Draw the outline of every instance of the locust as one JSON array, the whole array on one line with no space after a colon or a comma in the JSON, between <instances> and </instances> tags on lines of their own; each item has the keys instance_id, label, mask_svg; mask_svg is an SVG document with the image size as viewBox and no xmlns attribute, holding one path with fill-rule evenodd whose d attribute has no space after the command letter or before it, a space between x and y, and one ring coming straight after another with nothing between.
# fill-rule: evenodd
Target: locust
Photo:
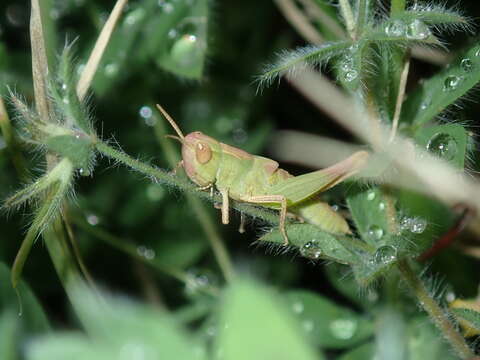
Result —
<instances>
[{"instance_id":1,"label":"locust","mask_svg":"<svg viewBox=\"0 0 480 360\"><path fill-rule=\"evenodd\" d=\"M327 232L335 234L351 234L347 221L327 203L318 199L318 194L338 184L356 173L364 166L369 155L366 151L358 151L345 159L329 167L320 170L297 176L293 176L285 170L280 168L277 161L264 157L251 154L243 150L218 141L213 138L198 131L191 132L185 136L173 119L161 106L157 104L159 110L175 131L178 136L172 135L166 135L181 142L182 159L174 169L183 168L189 179L199 186L199 190L212 192L216 189L221 195L222 203L220 209L223 224L229 224L229 217L230 199L272 209L279 210L279 229L283 237L285 246L289 244L285 223L288 215L296 217L303 221L317 226Z\"/></svg>"}]
</instances>

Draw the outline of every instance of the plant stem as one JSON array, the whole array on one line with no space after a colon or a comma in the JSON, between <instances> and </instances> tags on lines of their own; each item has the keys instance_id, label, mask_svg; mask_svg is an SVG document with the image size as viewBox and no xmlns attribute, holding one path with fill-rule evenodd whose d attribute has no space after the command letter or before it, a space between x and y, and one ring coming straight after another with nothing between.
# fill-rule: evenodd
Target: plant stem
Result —
<instances>
[{"instance_id":1,"label":"plant stem","mask_svg":"<svg viewBox=\"0 0 480 360\"><path fill-rule=\"evenodd\" d=\"M235 276L233 265L227 250L210 215L199 200L191 194L186 194L187 201L195 214L198 221L206 235L221 270L226 280L229 281ZM155 115L155 132L157 139L165 154L170 166L175 167L179 160L171 142L163 137L166 135L165 122Z\"/></svg>"},{"instance_id":2,"label":"plant stem","mask_svg":"<svg viewBox=\"0 0 480 360\"><path fill-rule=\"evenodd\" d=\"M355 37L355 21L352 9L348 0L339 0L340 8L342 16L344 19L346 24L347 30L351 38L354 39Z\"/></svg>"},{"instance_id":3,"label":"plant stem","mask_svg":"<svg viewBox=\"0 0 480 360\"><path fill-rule=\"evenodd\" d=\"M77 215L73 215L72 220L75 224L85 231L115 248L148 265L163 273L176 279L186 284L190 281L188 274L179 269L164 265L158 262L149 260L139 254L137 250L136 246L127 241L109 233L97 226L93 226L87 223L84 219ZM219 291L216 287L210 286L207 288L201 288L201 291L204 291L209 294L215 296L219 294Z\"/></svg>"},{"instance_id":4,"label":"plant stem","mask_svg":"<svg viewBox=\"0 0 480 360\"><path fill-rule=\"evenodd\" d=\"M357 3L357 17L355 33L355 39L358 39L361 35L364 28L366 22L367 14L369 3L369 1L365 0L358 0Z\"/></svg>"},{"instance_id":5,"label":"plant stem","mask_svg":"<svg viewBox=\"0 0 480 360\"><path fill-rule=\"evenodd\" d=\"M389 137L389 141L393 141L396 135L397 131L403 103L404 99L406 86L408 77L410 62L410 55L407 50L404 57L404 65L401 73L398 90L395 108L394 116L393 118L391 132Z\"/></svg>"},{"instance_id":6,"label":"plant stem","mask_svg":"<svg viewBox=\"0 0 480 360\"><path fill-rule=\"evenodd\" d=\"M412 269L410 265L406 259L403 259L398 262L398 267L403 278L418 299L420 304L429 315L435 324L452 346L459 356L463 359L470 359L474 358L474 355L461 334L456 330L454 325L449 319L448 313L443 309L440 306L429 293L425 285L422 281Z\"/></svg>"}]
</instances>

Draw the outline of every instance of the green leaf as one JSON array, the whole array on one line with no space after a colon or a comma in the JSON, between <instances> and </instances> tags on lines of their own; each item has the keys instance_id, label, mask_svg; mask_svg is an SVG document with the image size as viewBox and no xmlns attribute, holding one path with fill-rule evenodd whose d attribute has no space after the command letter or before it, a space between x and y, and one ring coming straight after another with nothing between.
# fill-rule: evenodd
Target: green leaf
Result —
<instances>
[{"instance_id":1,"label":"green leaf","mask_svg":"<svg viewBox=\"0 0 480 360\"><path fill-rule=\"evenodd\" d=\"M363 345L362 345L346 353L339 357L337 360L370 360L375 359L374 355L375 355L374 343L368 343Z\"/></svg>"},{"instance_id":2,"label":"green leaf","mask_svg":"<svg viewBox=\"0 0 480 360\"><path fill-rule=\"evenodd\" d=\"M353 219L356 226L357 231L364 241L376 247L384 242L389 229L387 203L381 191L377 188L373 188L365 191L360 191L346 198Z\"/></svg>"},{"instance_id":3,"label":"green leaf","mask_svg":"<svg viewBox=\"0 0 480 360\"><path fill-rule=\"evenodd\" d=\"M463 170L464 166L467 149L467 132L463 126L456 124L447 124L422 128L416 133L415 138L416 142L421 146L425 148L434 155L448 162L456 168Z\"/></svg>"},{"instance_id":4,"label":"green leaf","mask_svg":"<svg viewBox=\"0 0 480 360\"><path fill-rule=\"evenodd\" d=\"M477 311L472 309L462 308L454 308L450 310L455 314L455 316L458 318L462 320L469 327L473 329L477 332L480 332L480 312Z\"/></svg>"},{"instance_id":5,"label":"green leaf","mask_svg":"<svg viewBox=\"0 0 480 360\"><path fill-rule=\"evenodd\" d=\"M21 305L22 315L17 318L18 321L21 325L23 331L33 333L42 333L49 330L50 326L42 307L33 293L27 285L22 281L19 282L17 289L20 296L21 304L10 282L11 275L11 271L5 264L0 262L0 309L4 311L8 311L14 314L18 314L20 310L20 303ZM7 321L8 315L5 315L7 318L2 318Z\"/></svg>"},{"instance_id":6,"label":"green leaf","mask_svg":"<svg viewBox=\"0 0 480 360\"><path fill-rule=\"evenodd\" d=\"M69 159L76 169L84 169L89 172L91 168L94 156L94 147L91 138L80 132L78 135L61 135L48 138L47 143L49 150Z\"/></svg>"},{"instance_id":7,"label":"green leaf","mask_svg":"<svg viewBox=\"0 0 480 360\"><path fill-rule=\"evenodd\" d=\"M298 318L302 326L305 335L316 345L326 348L338 349L349 348L358 344L373 335L373 325L370 320L346 308L337 305L324 297L311 292L298 290L299 291L291 291L286 293L286 300L289 305L291 310Z\"/></svg>"},{"instance_id":8,"label":"green leaf","mask_svg":"<svg viewBox=\"0 0 480 360\"><path fill-rule=\"evenodd\" d=\"M480 81L480 44L473 47L455 60L452 64L431 78L422 83L413 93L409 94L407 99L402 108L402 121L413 124L413 130L417 129L434 118L462 97Z\"/></svg>"},{"instance_id":9,"label":"green leaf","mask_svg":"<svg viewBox=\"0 0 480 360\"><path fill-rule=\"evenodd\" d=\"M0 358L3 360L17 360L17 350L19 335L19 316L14 313L11 309L1 309L4 311L0 313Z\"/></svg>"},{"instance_id":10,"label":"green leaf","mask_svg":"<svg viewBox=\"0 0 480 360\"><path fill-rule=\"evenodd\" d=\"M157 64L164 69L180 76L193 79L200 79L202 75L207 51L207 36L208 14L208 0L196 0L193 5L189 5L188 0L172 3L172 7L184 7L185 14L175 26L169 29L163 45L159 53L155 54L157 60Z\"/></svg>"},{"instance_id":11,"label":"green leaf","mask_svg":"<svg viewBox=\"0 0 480 360\"><path fill-rule=\"evenodd\" d=\"M300 326L278 300L278 294L273 293L258 285L246 280L239 280L226 292L221 317L219 334L216 340L216 352L221 352L223 360L257 360L274 359L317 360L325 358L320 354L315 352L302 333Z\"/></svg>"},{"instance_id":12,"label":"green leaf","mask_svg":"<svg viewBox=\"0 0 480 360\"><path fill-rule=\"evenodd\" d=\"M293 224L286 227L289 240L289 245L298 248L302 256L315 260L323 259L336 261L341 263L352 264L357 262L356 251L363 249L363 244L356 240L350 237L330 234L313 225L307 224ZM262 236L257 241L278 244L284 244L284 239L278 228L274 228L272 231Z\"/></svg>"},{"instance_id":13,"label":"green leaf","mask_svg":"<svg viewBox=\"0 0 480 360\"><path fill-rule=\"evenodd\" d=\"M197 359L201 360L205 358L203 353L198 353L200 344L190 340L188 334L176 325L171 317L142 305L135 304L124 299L112 298L104 294L101 299L95 294L88 291L77 290L78 311L84 322L88 335L63 332L40 339L29 346L26 357L31 360L49 360L72 359L76 360L93 359L132 359L141 356L146 359L171 359L186 360Z\"/></svg>"},{"instance_id":14,"label":"green leaf","mask_svg":"<svg viewBox=\"0 0 480 360\"><path fill-rule=\"evenodd\" d=\"M406 19L418 19L429 25L433 25L440 30L453 30L470 31L471 29L470 19L466 17L459 11L452 9L448 9L445 5L441 5L429 3L430 4L416 4L405 11L401 13L396 14L395 18Z\"/></svg>"}]
</instances>

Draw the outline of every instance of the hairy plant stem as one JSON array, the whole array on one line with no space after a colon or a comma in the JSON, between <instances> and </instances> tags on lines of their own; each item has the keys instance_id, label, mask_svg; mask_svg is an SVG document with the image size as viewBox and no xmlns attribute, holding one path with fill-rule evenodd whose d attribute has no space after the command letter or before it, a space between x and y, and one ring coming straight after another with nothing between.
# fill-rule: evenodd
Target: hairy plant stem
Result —
<instances>
[{"instance_id":1,"label":"hairy plant stem","mask_svg":"<svg viewBox=\"0 0 480 360\"><path fill-rule=\"evenodd\" d=\"M408 77L410 62L410 54L408 50L404 56L404 61L403 67L400 78L397 96L394 115L393 117L392 126L389 138L389 141L393 141L396 135L399 123L400 116L403 103L405 95L405 91Z\"/></svg>"},{"instance_id":2,"label":"hairy plant stem","mask_svg":"<svg viewBox=\"0 0 480 360\"><path fill-rule=\"evenodd\" d=\"M473 359L475 356L465 341L462 335L456 330L454 325L449 319L449 317L445 310L438 304L428 291L425 285L415 272L413 270L406 259L403 259L398 262L398 267L403 278L407 284L416 296L424 310L427 312L435 324L457 353L462 359Z\"/></svg>"},{"instance_id":3,"label":"hairy plant stem","mask_svg":"<svg viewBox=\"0 0 480 360\"><path fill-rule=\"evenodd\" d=\"M219 233L209 213L205 210L204 206L199 200L191 194L186 194L186 198L198 221L203 230L206 235L214 254L225 279L229 282L235 275L231 259ZM171 141L165 138L166 133L165 122L155 115L155 133L158 141L171 167L175 167L179 160L177 153L175 150Z\"/></svg>"},{"instance_id":4,"label":"hairy plant stem","mask_svg":"<svg viewBox=\"0 0 480 360\"><path fill-rule=\"evenodd\" d=\"M350 4L348 0L339 0L339 3L342 16L344 18L346 25L347 30L351 38L354 39L355 37L355 21L352 9Z\"/></svg>"}]
</instances>

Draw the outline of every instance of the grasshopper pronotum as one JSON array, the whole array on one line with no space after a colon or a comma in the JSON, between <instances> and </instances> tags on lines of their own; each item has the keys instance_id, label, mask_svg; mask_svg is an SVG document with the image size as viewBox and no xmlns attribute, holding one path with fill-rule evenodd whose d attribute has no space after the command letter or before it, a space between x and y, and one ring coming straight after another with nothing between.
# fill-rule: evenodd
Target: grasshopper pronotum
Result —
<instances>
[{"instance_id":1,"label":"grasshopper pronotum","mask_svg":"<svg viewBox=\"0 0 480 360\"><path fill-rule=\"evenodd\" d=\"M327 203L314 199L315 195L332 187L354 174L364 165L369 154L364 151L359 151L342 161L327 168L295 177L279 167L277 162L268 158L252 155L242 150L220 142L198 131L184 135L175 122L161 106L157 105L158 109L169 122L179 137L168 135L182 142L182 159L177 167L183 167L188 177L203 190L212 190L216 188L222 196L221 214L223 224L229 224L229 199L263 206L280 210L279 228L287 245L288 239L285 227L285 220L288 212L299 216L307 222L319 226L324 230L333 233L350 233L349 226L343 217L332 209Z\"/></svg>"}]
</instances>

